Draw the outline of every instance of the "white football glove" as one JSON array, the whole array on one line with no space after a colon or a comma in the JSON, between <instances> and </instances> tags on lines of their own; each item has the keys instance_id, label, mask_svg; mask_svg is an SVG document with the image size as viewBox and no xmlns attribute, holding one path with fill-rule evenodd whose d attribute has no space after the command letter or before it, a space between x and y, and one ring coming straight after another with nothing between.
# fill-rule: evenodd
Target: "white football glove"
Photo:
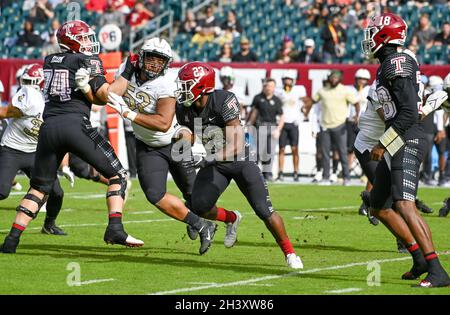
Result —
<instances>
[{"instance_id":1,"label":"white football glove","mask_svg":"<svg viewBox=\"0 0 450 315\"><path fill-rule=\"evenodd\" d=\"M90 74L90 70L85 68L81 68L79 69L78 69L75 75L75 79L77 88L76 90L80 90L85 94L87 94L91 89L90 84L89 86Z\"/></svg>"},{"instance_id":2,"label":"white football glove","mask_svg":"<svg viewBox=\"0 0 450 315\"><path fill-rule=\"evenodd\" d=\"M122 97L112 92L110 92L108 96L108 101L107 105L114 109L114 110L124 118L129 120L133 122L137 115L138 114L131 110L125 102ZM127 113L126 115L125 117L125 113Z\"/></svg>"},{"instance_id":3,"label":"white football glove","mask_svg":"<svg viewBox=\"0 0 450 315\"><path fill-rule=\"evenodd\" d=\"M443 103L447 100L448 96L446 92L444 91L437 91L428 96L426 100L425 104L421 109L419 113L423 115L424 116L426 116L432 112L440 108ZM447 107L443 109L447 111Z\"/></svg>"},{"instance_id":4,"label":"white football glove","mask_svg":"<svg viewBox=\"0 0 450 315\"><path fill-rule=\"evenodd\" d=\"M74 186L75 177L73 172L72 172L68 166L63 166L61 171L62 171L63 176L66 177L67 181L68 179L71 187L72 189Z\"/></svg>"}]
</instances>

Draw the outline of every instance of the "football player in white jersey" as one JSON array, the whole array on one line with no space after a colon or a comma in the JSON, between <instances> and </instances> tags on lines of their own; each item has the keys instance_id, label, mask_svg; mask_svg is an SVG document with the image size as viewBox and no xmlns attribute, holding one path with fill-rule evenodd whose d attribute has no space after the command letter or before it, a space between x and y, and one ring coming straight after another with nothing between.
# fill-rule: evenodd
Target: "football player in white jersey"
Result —
<instances>
[{"instance_id":1,"label":"football player in white jersey","mask_svg":"<svg viewBox=\"0 0 450 315\"><path fill-rule=\"evenodd\" d=\"M204 255L211 245L218 225L198 216L194 212L189 211L191 194L196 174L194 168L174 159L174 153L173 138L176 137L177 125L175 114L176 99L174 93L177 88L175 82L176 74L172 75L167 71L172 58L172 49L165 39L153 38L146 41L140 50L137 59L131 55L126 63L122 64L119 70L120 75L109 88L109 105L121 114L123 118L131 120L136 139L137 168L139 182L148 200L165 214L188 224L188 234L191 239L195 239L199 234L201 243L199 253ZM186 204L177 197L167 192L166 185L169 170L178 188L183 194ZM227 223L240 222L240 214L222 209L223 216L222 221ZM231 217L235 218L233 222L225 221ZM133 59L137 62L136 66L132 66Z\"/></svg>"},{"instance_id":2,"label":"football player in white jersey","mask_svg":"<svg viewBox=\"0 0 450 315\"><path fill-rule=\"evenodd\" d=\"M0 153L0 200L8 199L12 186L12 182L18 170L22 170L29 178L33 170L35 153L39 134L39 130L42 123L42 114L44 110L45 104L43 95L41 91L44 80L42 65L36 64L31 64L25 68L20 79L20 83L21 87L14 96L11 103L6 107L0 108L0 119L11 118L1 140ZM56 226L55 221L60 211L63 200L63 191L57 178L48 197L46 218L42 229L42 233L57 235L67 235L62 229Z\"/></svg>"},{"instance_id":3,"label":"football player in white jersey","mask_svg":"<svg viewBox=\"0 0 450 315\"><path fill-rule=\"evenodd\" d=\"M299 155L298 151L299 133L299 124L301 120L303 120L304 115L302 113L303 99L307 96L304 86L294 86L294 77L289 73L285 73L282 78L283 88L275 90L275 95L279 97L283 104L284 124L280 134L279 143L279 169L278 180L283 181L284 177L283 173L284 167L285 149L286 145L290 145L292 153L294 170L293 177L294 181L298 181Z\"/></svg>"}]
</instances>

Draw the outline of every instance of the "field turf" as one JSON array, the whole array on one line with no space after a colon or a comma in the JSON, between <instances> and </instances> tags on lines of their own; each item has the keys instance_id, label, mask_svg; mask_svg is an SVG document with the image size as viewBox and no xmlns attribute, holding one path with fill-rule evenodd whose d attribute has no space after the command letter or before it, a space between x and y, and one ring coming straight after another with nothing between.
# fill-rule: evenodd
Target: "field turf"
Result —
<instances>
[{"instance_id":1,"label":"field turf","mask_svg":"<svg viewBox=\"0 0 450 315\"><path fill-rule=\"evenodd\" d=\"M320 186L273 184L269 186L273 204L282 216L294 247L302 258L305 268L297 273L287 267L282 254L268 230L253 212L246 200L233 183L221 197L218 204L228 209L238 209L244 216L238 232L238 242L231 250L223 246L225 227L220 223L213 245L204 256L198 254L199 240L191 241L186 235L185 225L164 215L148 202L135 179L125 210L124 221L126 230L132 235L145 241L143 248L125 248L119 245L105 245L103 238L107 217L105 201L105 186L77 178L74 188L70 188L65 179L61 179L65 192L63 208L57 222L70 235L66 236L52 236L41 234L40 230L45 214L41 213L23 234L17 255L0 255L0 294L178 294L189 295L218 294L222 295L277 294L450 294L450 288L438 289L412 288L418 281L402 281L399 276L411 267L410 255L397 253L395 240L382 225L374 226L357 213L360 202L359 196L362 186ZM419 197L434 208L434 214L424 215L432 230L434 241L443 266L450 272L450 217L440 218L436 216L444 198L449 196L449 189L420 188ZM13 193L8 199L0 202L0 237L2 241L8 232L15 214L14 210L23 195L23 191ZM173 182L168 181L168 190L180 196ZM19 178L24 188L28 186L27 178ZM77 269L80 271L80 283L76 282Z\"/></svg>"}]
</instances>

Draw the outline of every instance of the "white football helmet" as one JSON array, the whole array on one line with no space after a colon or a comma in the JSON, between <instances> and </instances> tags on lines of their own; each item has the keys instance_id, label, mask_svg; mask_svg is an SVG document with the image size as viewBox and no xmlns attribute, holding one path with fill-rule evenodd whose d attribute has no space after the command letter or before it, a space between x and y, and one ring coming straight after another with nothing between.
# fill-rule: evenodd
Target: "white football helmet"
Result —
<instances>
[{"instance_id":1,"label":"white football helmet","mask_svg":"<svg viewBox=\"0 0 450 315\"><path fill-rule=\"evenodd\" d=\"M166 40L156 37L145 41L138 54L139 56L139 62L138 66L143 72L146 77L150 80L152 80L160 76L165 74L167 70L169 65L172 61L173 57L171 48L169 44ZM165 63L163 69L158 73L150 71L145 68L145 57L155 56L165 59Z\"/></svg>"},{"instance_id":2,"label":"white football helmet","mask_svg":"<svg viewBox=\"0 0 450 315\"><path fill-rule=\"evenodd\" d=\"M358 78L363 79L369 80L371 79L371 75L369 71L366 69L360 68L362 69L358 69L355 74L355 78L358 79Z\"/></svg>"},{"instance_id":3,"label":"white football helmet","mask_svg":"<svg viewBox=\"0 0 450 315\"><path fill-rule=\"evenodd\" d=\"M439 76L434 75L429 77L429 83L428 81L429 88L432 93L436 91L439 91L443 89L443 85L444 83L443 79Z\"/></svg>"}]
</instances>

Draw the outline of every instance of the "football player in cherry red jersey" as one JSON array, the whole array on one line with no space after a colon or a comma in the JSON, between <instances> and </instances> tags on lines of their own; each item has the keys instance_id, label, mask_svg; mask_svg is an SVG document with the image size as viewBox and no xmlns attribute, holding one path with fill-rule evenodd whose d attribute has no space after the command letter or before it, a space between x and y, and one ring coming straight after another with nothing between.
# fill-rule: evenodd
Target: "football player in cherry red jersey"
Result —
<instances>
[{"instance_id":1,"label":"football player in cherry red jersey","mask_svg":"<svg viewBox=\"0 0 450 315\"><path fill-rule=\"evenodd\" d=\"M91 126L89 118L92 100L105 94L106 81L102 64L97 55L99 51L99 44L96 40L94 31L83 21L76 20L64 23L57 32L56 36L62 52L50 55L45 58L43 70L45 79L44 90L45 109L43 115L44 122L40 129L34 168L30 183L30 189L17 208L17 214L10 232L1 246L0 251L6 253L15 253L19 242L20 236L32 219L36 218L41 206L45 203L57 177L57 171L65 154L69 152L75 154L90 164L109 180L109 186L106 196L109 215L109 222L104 235L105 242L111 244L119 244L133 247L142 246L143 242L132 237L125 232L122 223L122 212L127 182L126 173L109 142L105 139ZM89 73L88 77L84 76L82 70L80 75L80 68Z\"/></svg>"},{"instance_id":2,"label":"football player in cherry red jersey","mask_svg":"<svg viewBox=\"0 0 450 315\"><path fill-rule=\"evenodd\" d=\"M413 258L413 266L411 270L403 275L403 279L415 279L427 272L425 279L420 282L419 287L441 287L450 285L450 278L440 263L432 242L431 232L427 224L418 213L415 206L419 177L419 168L423 158L424 142L422 127L419 115L419 110L422 105L423 90L420 81L419 65L413 53L403 48L407 33L407 25L399 16L389 13L373 16L364 32L364 39L362 43L362 48L365 54L380 60L380 66L377 72L376 83L376 94L383 108L385 124L385 131L378 143L371 149L371 159L376 160L381 160L376 169L375 178L370 196L371 213L377 217L393 234L402 240L407 247ZM390 208L389 198L393 199L395 211Z\"/></svg>"},{"instance_id":3,"label":"football player in cherry red jersey","mask_svg":"<svg viewBox=\"0 0 450 315\"><path fill-rule=\"evenodd\" d=\"M248 151L245 147L244 134L239 115L239 102L233 93L223 90L215 90L215 70L206 63L198 62L192 62L183 66L179 71L177 81L178 86L176 114L178 122L182 125L188 127L196 136L201 137L208 155L200 160L192 159L191 164L200 169L196 177L192 193L192 211L205 218L213 219L217 218L217 210L213 207L220 196L233 179L247 200L256 214L265 224L274 237L284 254L287 263L290 268L298 269L303 268L303 264L299 256L297 256L286 232L282 218L273 208L268 192L267 185L260 170L254 161L249 160ZM223 137L222 132L226 133Z\"/></svg>"},{"instance_id":4,"label":"football player in cherry red jersey","mask_svg":"<svg viewBox=\"0 0 450 315\"><path fill-rule=\"evenodd\" d=\"M22 170L29 178L33 171L36 148L45 104L42 92L44 80L43 69L41 65L37 64L30 64L25 67L24 72L19 78L21 86L19 90L14 96L11 104L7 107L0 108L0 119L11 118L9 123L1 140L0 153L0 201L8 197L12 187L12 181L18 170ZM49 193L46 209L47 209L45 222L41 232L56 235L67 235L62 229L56 226L55 221L61 209L64 193L57 178L53 184Z\"/></svg>"}]
</instances>

